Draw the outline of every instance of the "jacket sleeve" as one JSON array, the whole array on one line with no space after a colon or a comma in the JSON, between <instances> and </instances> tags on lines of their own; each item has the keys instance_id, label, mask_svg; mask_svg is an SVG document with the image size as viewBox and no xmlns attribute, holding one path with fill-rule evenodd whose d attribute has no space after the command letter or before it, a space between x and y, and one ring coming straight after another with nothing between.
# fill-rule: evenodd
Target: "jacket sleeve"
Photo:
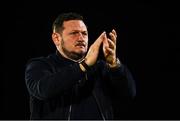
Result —
<instances>
[{"instance_id":1,"label":"jacket sleeve","mask_svg":"<svg viewBox=\"0 0 180 121\"><path fill-rule=\"evenodd\" d=\"M134 104L136 101L136 88L135 81L130 71L126 66L122 64L120 67L115 70L110 70L109 68L108 75L109 81L112 86L111 87L112 91L111 89L112 104L114 115L114 120L122 118L122 116L126 116L124 117L131 115L131 109L132 109Z\"/></svg>"},{"instance_id":2,"label":"jacket sleeve","mask_svg":"<svg viewBox=\"0 0 180 121\"><path fill-rule=\"evenodd\" d=\"M114 70L109 69L108 73L110 81L112 82L113 87L115 87L114 89L118 91L119 93L120 94L126 97L134 98L136 94L136 86L135 81L131 73L127 67L128 66L126 66L122 64L120 67Z\"/></svg>"},{"instance_id":3,"label":"jacket sleeve","mask_svg":"<svg viewBox=\"0 0 180 121\"><path fill-rule=\"evenodd\" d=\"M45 99L50 98L62 93L67 92L73 88L73 84L74 85L80 80L83 75L83 73L80 68L78 64L79 63L76 63L70 64L59 69L58 70L56 73L52 72L51 66L46 63L45 62L40 60L35 60L37 61L31 61L31 62L27 64L27 66L25 70L25 77L26 85L30 94L31 95L37 98L42 100Z\"/></svg>"},{"instance_id":4,"label":"jacket sleeve","mask_svg":"<svg viewBox=\"0 0 180 121\"><path fill-rule=\"evenodd\" d=\"M107 65L106 62L102 61L99 61L99 68L103 71L101 71L103 79L106 83L106 84L108 87L110 92L112 92L113 96L116 98L120 96L124 96L123 97L132 99L133 98L136 96L136 88L135 81L131 73L127 67L123 64L121 64L121 66L119 68L111 70Z\"/></svg>"}]
</instances>

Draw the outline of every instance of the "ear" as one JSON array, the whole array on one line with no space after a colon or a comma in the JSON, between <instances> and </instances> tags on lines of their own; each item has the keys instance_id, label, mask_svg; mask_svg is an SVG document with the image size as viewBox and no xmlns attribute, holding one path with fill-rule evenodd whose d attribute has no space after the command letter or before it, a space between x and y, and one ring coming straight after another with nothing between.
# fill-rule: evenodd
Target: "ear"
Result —
<instances>
[{"instance_id":1,"label":"ear","mask_svg":"<svg viewBox=\"0 0 180 121\"><path fill-rule=\"evenodd\" d=\"M55 32L53 32L52 35L52 39L55 45L58 46L60 44L61 38L60 34L59 34Z\"/></svg>"}]
</instances>

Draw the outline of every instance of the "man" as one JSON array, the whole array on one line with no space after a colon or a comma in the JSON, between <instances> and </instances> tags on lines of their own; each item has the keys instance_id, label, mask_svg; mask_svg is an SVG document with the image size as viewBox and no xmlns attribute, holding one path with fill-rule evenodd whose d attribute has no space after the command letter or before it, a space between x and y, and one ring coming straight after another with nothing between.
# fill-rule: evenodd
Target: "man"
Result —
<instances>
[{"instance_id":1,"label":"man","mask_svg":"<svg viewBox=\"0 0 180 121\"><path fill-rule=\"evenodd\" d=\"M106 32L103 32L90 47L88 50L88 31L82 16L76 13L63 13L57 17L53 24L53 28L52 39L57 49L56 52L46 57L42 57L31 59L28 63L25 71L25 75L26 85L30 95L30 99L31 119L69 119L67 120L85 119L83 120L89 119L93 120L94 119L100 120L113 119L112 99L114 95L125 97L134 97L136 92L135 89L135 85L132 76L125 66L120 62L116 55L116 42L117 34L115 30L109 33L110 38L107 37ZM103 53L106 60L98 60L99 53L101 45L102 45ZM120 88L122 92L117 92ZM116 92L113 91L115 88Z\"/></svg>"}]
</instances>

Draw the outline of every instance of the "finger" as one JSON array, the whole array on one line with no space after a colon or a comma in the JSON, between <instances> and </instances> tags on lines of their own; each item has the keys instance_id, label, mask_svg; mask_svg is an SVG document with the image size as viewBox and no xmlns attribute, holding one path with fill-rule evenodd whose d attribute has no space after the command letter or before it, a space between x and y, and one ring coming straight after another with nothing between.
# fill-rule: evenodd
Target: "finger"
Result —
<instances>
[{"instance_id":1,"label":"finger","mask_svg":"<svg viewBox=\"0 0 180 121\"><path fill-rule=\"evenodd\" d=\"M109 47L108 38L106 36L105 39L103 41L103 47Z\"/></svg>"},{"instance_id":2,"label":"finger","mask_svg":"<svg viewBox=\"0 0 180 121\"><path fill-rule=\"evenodd\" d=\"M115 44L111 39L108 39L109 48L114 49L116 45Z\"/></svg>"},{"instance_id":3,"label":"finger","mask_svg":"<svg viewBox=\"0 0 180 121\"><path fill-rule=\"evenodd\" d=\"M110 48L106 48L106 51L107 55L113 55L114 54L114 50Z\"/></svg>"},{"instance_id":4,"label":"finger","mask_svg":"<svg viewBox=\"0 0 180 121\"><path fill-rule=\"evenodd\" d=\"M111 40L112 38L112 40L116 45L116 35L112 32L109 33Z\"/></svg>"},{"instance_id":5,"label":"finger","mask_svg":"<svg viewBox=\"0 0 180 121\"><path fill-rule=\"evenodd\" d=\"M112 32L115 36L115 43L116 45L117 37L117 31L116 33L115 29L113 29Z\"/></svg>"},{"instance_id":6,"label":"finger","mask_svg":"<svg viewBox=\"0 0 180 121\"><path fill-rule=\"evenodd\" d=\"M101 34L98 38L94 43L96 46L100 46L103 40L104 40L108 37L106 37L106 32L105 32L101 33Z\"/></svg>"},{"instance_id":7,"label":"finger","mask_svg":"<svg viewBox=\"0 0 180 121\"><path fill-rule=\"evenodd\" d=\"M117 36L117 34L114 28L112 31L112 32L115 36L116 38Z\"/></svg>"}]
</instances>

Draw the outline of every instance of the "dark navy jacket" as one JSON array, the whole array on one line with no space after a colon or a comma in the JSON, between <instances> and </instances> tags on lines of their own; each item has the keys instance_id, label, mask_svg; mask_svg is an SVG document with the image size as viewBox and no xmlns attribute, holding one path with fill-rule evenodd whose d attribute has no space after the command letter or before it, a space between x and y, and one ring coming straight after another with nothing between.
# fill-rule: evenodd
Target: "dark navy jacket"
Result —
<instances>
[{"instance_id":1,"label":"dark navy jacket","mask_svg":"<svg viewBox=\"0 0 180 121\"><path fill-rule=\"evenodd\" d=\"M112 99L121 98L133 99L136 93L135 83L132 76L127 67L122 64L119 68L112 70L109 68L103 60L98 60L96 64L92 67L85 73L80 69L79 64L70 60L66 59L57 52L46 57L42 57L31 59L27 64L25 71L25 79L27 88L30 95L30 103L31 119L64 119L62 120L71 119L113 119L113 103Z\"/></svg>"}]
</instances>

